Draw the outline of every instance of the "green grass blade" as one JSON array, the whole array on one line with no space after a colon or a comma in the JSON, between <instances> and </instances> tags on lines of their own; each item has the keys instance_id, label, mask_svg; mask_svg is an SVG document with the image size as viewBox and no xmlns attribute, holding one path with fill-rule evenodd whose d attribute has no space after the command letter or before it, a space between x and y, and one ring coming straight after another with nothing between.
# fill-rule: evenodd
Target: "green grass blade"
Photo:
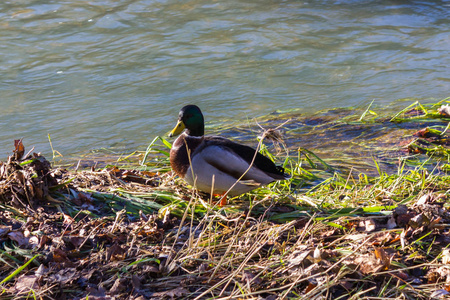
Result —
<instances>
[{"instance_id":1,"label":"green grass blade","mask_svg":"<svg viewBox=\"0 0 450 300\"><path fill-rule=\"evenodd\" d=\"M33 260L39 256L41 256L41 254L37 254L28 261L23 265L21 266L8 276L0 282L0 285L5 284L3 283L7 282L12 279L16 276L30 264Z\"/></svg>"}]
</instances>

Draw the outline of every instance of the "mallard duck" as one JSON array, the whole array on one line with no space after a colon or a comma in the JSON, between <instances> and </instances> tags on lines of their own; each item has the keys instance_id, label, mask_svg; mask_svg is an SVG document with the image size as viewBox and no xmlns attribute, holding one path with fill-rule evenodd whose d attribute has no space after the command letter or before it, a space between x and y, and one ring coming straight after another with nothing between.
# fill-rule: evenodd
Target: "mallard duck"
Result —
<instances>
[{"instance_id":1,"label":"mallard duck","mask_svg":"<svg viewBox=\"0 0 450 300\"><path fill-rule=\"evenodd\" d=\"M177 123L174 129L170 132L169 137L181 134L174 142L170 151L170 163L174 172L188 183L201 191L218 195L223 195L220 205L226 205L226 195L235 196L239 195L275 181L290 179L289 175L285 174L283 168L275 165L270 159L248 146L236 143L228 139L217 136L204 136L204 117L199 107L195 105L187 105L180 110Z\"/></svg>"}]
</instances>

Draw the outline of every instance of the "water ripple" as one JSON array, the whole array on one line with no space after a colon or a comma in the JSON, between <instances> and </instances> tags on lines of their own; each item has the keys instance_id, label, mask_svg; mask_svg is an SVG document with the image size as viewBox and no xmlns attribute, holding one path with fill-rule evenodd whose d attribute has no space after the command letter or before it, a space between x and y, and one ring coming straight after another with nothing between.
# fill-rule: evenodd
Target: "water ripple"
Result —
<instances>
[{"instance_id":1,"label":"water ripple","mask_svg":"<svg viewBox=\"0 0 450 300\"><path fill-rule=\"evenodd\" d=\"M0 61L2 108L0 124L12 129L0 131L0 155L6 156L13 138L25 137L25 143L36 145L39 152L50 153L46 134L51 133L53 143L64 155L96 148L121 145L127 149L142 148L156 135L164 134L170 129L180 107L188 102L202 106L207 120L214 122L246 120L277 110L300 108L310 112L333 106L364 106L374 99L379 106L404 97L433 100L447 97L450 85L450 45L450 1L405 1L341 0L260 2L256 0L216 2L200 0L177 1L167 0L153 1L147 0L59 1L17 0L0 3Z\"/></svg>"}]
</instances>

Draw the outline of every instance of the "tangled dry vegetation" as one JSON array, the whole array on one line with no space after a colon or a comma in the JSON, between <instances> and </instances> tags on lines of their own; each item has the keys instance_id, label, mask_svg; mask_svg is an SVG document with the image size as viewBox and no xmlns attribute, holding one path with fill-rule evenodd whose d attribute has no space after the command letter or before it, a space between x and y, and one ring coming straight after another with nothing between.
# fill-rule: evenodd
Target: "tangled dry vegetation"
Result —
<instances>
[{"instance_id":1,"label":"tangled dry vegetation","mask_svg":"<svg viewBox=\"0 0 450 300\"><path fill-rule=\"evenodd\" d=\"M69 171L52 167L44 157L36 154L24 154L23 145L18 141L14 155L0 165L0 259L3 263L0 269L1 299L282 299L417 299L446 298L450 293L450 269L448 192L450 188L450 177L438 175L419 169L371 178L362 175L342 177L335 175L301 193L295 193L289 189L308 173L297 165L291 168L297 178L286 185L263 190L234 200L234 205L218 209L207 195L200 195L187 188L169 172L136 171L110 167L99 170Z\"/></svg>"}]
</instances>

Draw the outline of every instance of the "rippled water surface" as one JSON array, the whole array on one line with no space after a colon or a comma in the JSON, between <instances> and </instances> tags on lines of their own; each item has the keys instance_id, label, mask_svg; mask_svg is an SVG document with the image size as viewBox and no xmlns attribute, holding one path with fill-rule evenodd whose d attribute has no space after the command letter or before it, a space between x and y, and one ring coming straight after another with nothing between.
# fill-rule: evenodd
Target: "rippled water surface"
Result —
<instances>
[{"instance_id":1,"label":"rippled water surface","mask_svg":"<svg viewBox=\"0 0 450 300\"><path fill-rule=\"evenodd\" d=\"M12 139L24 137L26 146L32 145L45 154L52 153L46 135L50 134L54 148L66 156L103 147L119 147L130 150L143 148L157 135L165 134L173 127L179 110L184 104L193 103L200 105L208 122L240 122L275 111L302 108L306 113L337 106L367 106L374 98L377 105L384 105L401 98L411 98L425 102L439 100L450 95L450 1L241 1L130 1L105 0L101 1L47 1L15 0L0 2L0 126L0 157L4 158L13 148Z\"/></svg>"}]
</instances>

